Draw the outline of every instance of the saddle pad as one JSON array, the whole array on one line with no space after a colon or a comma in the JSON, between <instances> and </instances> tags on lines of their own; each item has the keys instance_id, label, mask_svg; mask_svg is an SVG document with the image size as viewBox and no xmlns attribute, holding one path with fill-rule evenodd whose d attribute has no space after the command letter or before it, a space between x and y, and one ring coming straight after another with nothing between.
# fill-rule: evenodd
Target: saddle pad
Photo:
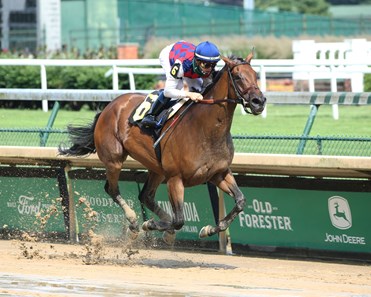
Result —
<instances>
[{"instance_id":1,"label":"saddle pad","mask_svg":"<svg viewBox=\"0 0 371 297\"><path fill-rule=\"evenodd\" d=\"M156 90L146 96L142 103L139 104L137 108L135 108L129 118L129 122L134 125L138 126L141 130L148 134L152 136L155 142L159 138L164 123L169 119L174 116L179 109L190 99L186 98L178 100L172 100L168 103L168 107L163 111L156 117L156 121L162 123L158 127L153 129L145 127L141 124L141 121L150 109L153 103L159 96L159 91ZM155 152L158 160L161 162L161 150L160 146L155 146Z\"/></svg>"},{"instance_id":2,"label":"saddle pad","mask_svg":"<svg viewBox=\"0 0 371 297\"><path fill-rule=\"evenodd\" d=\"M159 95L159 91L154 91L149 94L146 97L143 101L134 111L130 118L130 122L140 122L148 112L150 110L151 106L156 99L157 99ZM175 115L178 110L190 99L188 98L184 98L182 99L172 99L164 110L157 118L162 120L163 124L165 122Z\"/></svg>"},{"instance_id":3,"label":"saddle pad","mask_svg":"<svg viewBox=\"0 0 371 297\"><path fill-rule=\"evenodd\" d=\"M130 121L133 122L137 122L143 119L144 117L150 109L152 104L153 104L158 97L159 95L159 91L153 91L145 97L144 101L134 110L134 112L131 117Z\"/></svg>"}]
</instances>

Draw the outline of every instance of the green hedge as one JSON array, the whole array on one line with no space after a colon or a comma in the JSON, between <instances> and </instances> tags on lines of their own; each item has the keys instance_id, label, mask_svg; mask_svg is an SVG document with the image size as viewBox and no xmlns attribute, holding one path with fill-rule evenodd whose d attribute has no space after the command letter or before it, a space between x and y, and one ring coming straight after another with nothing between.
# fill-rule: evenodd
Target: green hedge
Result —
<instances>
[{"instance_id":1,"label":"green hedge","mask_svg":"<svg viewBox=\"0 0 371 297\"><path fill-rule=\"evenodd\" d=\"M112 77L105 78L104 74L110 69L106 67L61 67L53 66L46 69L47 73L48 89L112 89ZM37 88L41 88L40 71L40 66L0 66L0 88ZM135 75L136 89L153 89L159 77L152 75ZM23 101L11 102L4 101L0 103L0 107L15 108L13 107L26 108L40 108L41 102ZM124 74L119 74L119 89L129 89L129 82L128 75ZM83 104L79 102L72 102L70 103L62 103L63 107L76 110L80 109ZM95 104L89 104L89 108L96 108Z\"/></svg>"},{"instance_id":2,"label":"green hedge","mask_svg":"<svg viewBox=\"0 0 371 297\"><path fill-rule=\"evenodd\" d=\"M108 69L104 67L47 67L48 87L50 89L112 89L112 77L105 78L104 74ZM36 66L0 66L0 88L41 88L40 73L40 67ZM151 75L136 75L136 89L153 89L159 77ZM128 75L120 74L119 77L119 89L129 89L129 84ZM371 92L371 74L366 74L364 80L364 86L365 92Z\"/></svg>"},{"instance_id":3,"label":"green hedge","mask_svg":"<svg viewBox=\"0 0 371 297\"><path fill-rule=\"evenodd\" d=\"M48 89L112 89L112 77L106 78L104 75L109 69L105 67L58 67L47 67ZM40 73L40 67L36 66L0 66L0 88L41 88ZM136 75L136 85L137 89L149 89L153 88L158 78L154 76L142 75ZM119 77L119 89L129 89L129 82L128 75L120 74Z\"/></svg>"},{"instance_id":4,"label":"green hedge","mask_svg":"<svg viewBox=\"0 0 371 297\"><path fill-rule=\"evenodd\" d=\"M112 89L112 77L106 78L104 75L109 68L105 67L62 67L55 66L51 67L47 67L48 89ZM40 67L36 66L0 66L0 88L41 88L40 73ZM136 89L154 89L160 77L153 75L135 75ZM0 107L40 108L41 104L40 102L25 101L13 102L1 101ZM129 82L128 75L119 74L119 89L129 89ZM366 74L364 80L364 88L365 92L371 92L371 74ZM70 103L63 103L63 107L73 109L80 109L82 104L78 102L72 102ZM96 106L89 104L90 108L96 108Z\"/></svg>"},{"instance_id":5,"label":"green hedge","mask_svg":"<svg viewBox=\"0 0 371 297\"><path fill-rule=\"evenodd\" d=\"M371 74L366 74L364 77L364 91L367 92L371 92Z\"/></svg>"},{"instance_id":6,"label":"green hedge","mask_svg":"<svg viewBox=\"0 0 371 297\"><path fill-rule=\"evenodd\" d=\"M0 69L0 77L2 78L0 81L0 88L41 88L40 75L40 67L30 66L25 67L9 66L2 66Z\"/></svg>"}]
</instances>

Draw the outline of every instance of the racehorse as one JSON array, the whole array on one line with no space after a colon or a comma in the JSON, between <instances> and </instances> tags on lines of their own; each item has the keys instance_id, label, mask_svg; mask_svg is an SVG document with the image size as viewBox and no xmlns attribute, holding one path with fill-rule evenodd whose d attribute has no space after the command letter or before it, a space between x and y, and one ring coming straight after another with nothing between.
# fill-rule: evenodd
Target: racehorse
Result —
<instances>
[{"instance_id":1,"label":"racehorse","mask_svg":"<svg viewBox=\"0 0 371 297\"><path fill-rule=\"evenodd\" d=\"M171 130L160 140L161 160L157 157L153 147L154 139L137 126L130 123L129 118L133 111L145 98L145 94L129 93L119 96L105 107L102 112L96 114L94 121L86 126L68 126L69 137L73 145L69 148L58 147L61 155L82 156L96 152L106 168L106 179L105 190L114 201L121 206L129 223L128 231L133 239L140 233L136 214L128 205L120 193L118 181L123 162L130 156L138 161L148 169L148 177L139 195L140 202L158 216L159 220L151 219L142 223L142 229L146 231L153 230L164 231L163 236L165 242L172 244L175 240L175 230L180 230L184 224L183 206L184 202L184 188L210 182L229 195L235 200L235 207L215 226L204 226L199 233L200 238L211 236L227 229L235 218L244 208L246 199L238 186L230 169L234 153L234 149L230 131L236 104L241 104L246 111L256 116L264 110L266 99L258 87L256 73L250 65L253 55L251 52L245 59L234 57L222 57L225 64L203 92L204 100L181 107L182 117L177 117L165 123L163 130ZM173 215L166 213L155 200L155 194L158 186L166 180L169 199L172 206Z\"/></svg>"}]
</instances>

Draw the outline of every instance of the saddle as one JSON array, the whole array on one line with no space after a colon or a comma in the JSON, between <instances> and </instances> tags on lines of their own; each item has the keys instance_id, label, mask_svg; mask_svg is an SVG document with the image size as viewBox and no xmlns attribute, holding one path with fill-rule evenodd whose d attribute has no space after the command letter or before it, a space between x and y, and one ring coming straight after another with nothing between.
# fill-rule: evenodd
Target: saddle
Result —
<instances>
[{"instance_id":1,"label":"saddle","mask_svg":"<svg viewBox=\"0 0 371 297\"><path fill-rule=\"evenodd\" d=\"M129 122L140 127L144 131L152 130L154 129L149 129L141 125L141 121L146 115L155 101L163 90L155 90L147 95L142 103L137 106L133 111L129 118ZM160 131L165 123L176 114L176 112L190 99L186 98L181 99L173 99L169 101L164 108L164 109L156 118L158 128L155 128L155 131Z\"/></svg>"},{"instance_id":2,"label":"saddle","mask_svg":"<svg viewBox=\"0 0 371 297\"><path fill-rule=\"evenodd\" d=\"M156 128L150 128L145 126L141 124L141 121L146 115L155 101L163 90L155 90L147 95L143 101L133 111L129 118L129 122L134 125L138 126L143 132L148 134L152 136L155 142L160 137L162 129L165 123L174 116L181 107L189 100L188 98L178 99L173 99L169 101L164 108L164 109L156 118L157 123L158 123ZM160 146L156 146L155 149L158 159L161 160Z\"/></svg>"}]
</instances>

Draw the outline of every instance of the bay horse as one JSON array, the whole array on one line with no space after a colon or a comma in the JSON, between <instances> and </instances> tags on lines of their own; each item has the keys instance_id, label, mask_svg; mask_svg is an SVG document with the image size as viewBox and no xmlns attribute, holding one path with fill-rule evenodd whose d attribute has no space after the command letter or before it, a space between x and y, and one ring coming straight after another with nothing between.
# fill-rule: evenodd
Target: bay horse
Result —
<instances>
[{"instance_id":1,"label":"bay horse","mask_svg":"<svg viewBox=\"0 0 371 297\"><path fill-rule=\"evenodd\" d=\"M106 168L106 179L105 190L114 201L122 208L129 223L128 233L133 239L139 234L139 228L136 214L129 206L120 193L118 185L119 174L128 155L142 164L148 169L148 177L139 195L140 202L158 216L159 220L151 219L141 224L144 231L154 230L163 231L163 240L171 245L175 239L175 230L180 230L184 224L183 206L184 202L184 188L210 182L229 195L235 200L235 207L215 226L204 226L199 233L200 238L211 236L227 229L235 218L244 208L246 199L236 183L230 168L234 153L234 148L230 131L236 105L241 103L245 110L254 115L258 115L264 110L266 99L258 87L256 73L250 65L253 56L251 52L245 59L234 57L222 57L225 64L215 77L212 82L203 92L204 100L197 102L191 102L192 106L184 107L180 110L188 109L177 122L161 140L160 145L162 156L161 161L157 157L153 147L154 139L135 125L129 123L129 118L133 111L145 98L145 94L129 93L119 96L105 107L102 112L96 114L94 121L86 126L67 126L72 146L68 148L59 147L59 154L70 156L84 156L96 152ZM155 200L155 194L158 186L166 180L169 200L172 206L173 216L166 213ZM163 131L175 123L170 120L164 125Z\"/></svg>"}]
</instances>

